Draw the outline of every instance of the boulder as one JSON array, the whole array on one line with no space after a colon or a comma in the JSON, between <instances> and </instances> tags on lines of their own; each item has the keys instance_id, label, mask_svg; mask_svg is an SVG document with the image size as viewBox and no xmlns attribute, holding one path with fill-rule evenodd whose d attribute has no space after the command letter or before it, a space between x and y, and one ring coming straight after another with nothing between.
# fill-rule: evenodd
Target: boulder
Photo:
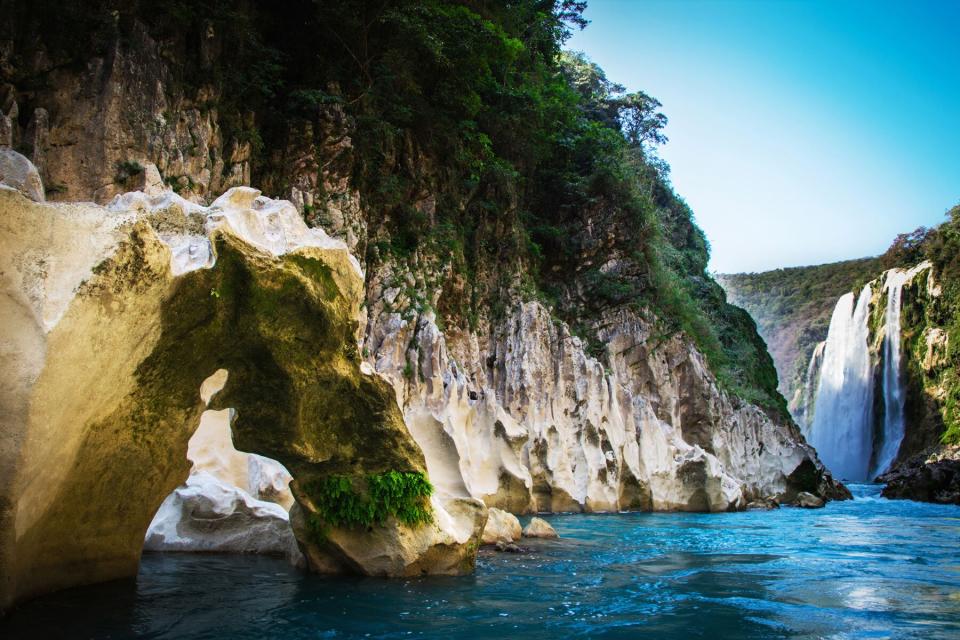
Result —
<instances>
[{"instance_id":1,"label":"boulder","mask_svg":"<svg viewBox=\"0 0 960 640\"><path fill-rule=\"evenodd\" d=\"M796 505L803 508L821 508L825 506L824 500L819 497L808 492L798 492L796 499Z\"/></svg>"},{"instance_id":2,"label":"boulder","mask_svg":"<svg viewBox=\"0 0 960 640\"><path fill-rule=\"evenodd\" d=\"M553 527L543 519L538 517L533 517L522 532L523 537L532 538L538 538L557 539L559 536Z\"/></svg>"},{"instance_id":3,"label":"boulder","mask_svg":"<svg viewBox=\"0 0 960 640\"><path fill-rule=\"evenodd\" d=\"M887 483L882 492L883 497L894 499L908 499L935 503L960 505L960 459L948 457L924 459L924 456L916 456L880 478L880 480ZM955 451L952 455L960 455L960 451Z\"/></svg>"},{"instance_id":4,"label":"boulder","mask_svg":"<svg viewBox=\"0 0 960 640\"><path fill-rule=\"evenodd\" d=\"M304 561L291 528L287 511L276 503L258 500L242 489L229 485L207 472L200 471L191 474L186 483L178 488L165 499L153 520L145 540L144 549L152 551L228 552L264 554L284 556L294 565L302 565Z\"/></svg>"},{"instance_id":5,"label":"boulder","mask_svg":"<svg viewBox=\"0 0 960 640\"><path fill-rule=\"evenodd\" d=\"M430 501L434 519L429 524L411 527L391 517L385 526L362 528L329 528L318 536L315 529L308 524L307 511L310 507L309 500L299 499L291 510L291 524L312 571L328 574L357 573L372 576L416 576L429 574L462 575L474 571L479 540L485 523L486 509L480 500L469 498L444 499L434 496Z\"/></svg>"},{"instance_id":6,"label":"boulder","mask_svg":"<svg viewBox=\"0 0 960 640\"><path fill-rule=\"evenodd\" d=\"M519 521L517 517L510 513L494 507L488 508L488 517L486 525L483 531L482 540L483 544L495 544L499 542L513 542L519 540L522 535L522 529Z\"/></svg>"},{"instance_id":7,"label":"boulder","mask_svg":"<svg viewBox=\"0 0 960 640\"><path fill-rule=\"evenodd\" d=\"M4 185L16 190L29 199L35 202L41 203L45 201L45 196L43 184L37 169L29 159L9 147L0 146L0 185Z\"/></svg>"},{"instance_id":8,"label":"boulder","mask_svg":"<svg viewBox=\"0 0 960 640\"><path fill-rule=\"evenodd\" d=\"M747 504L747 510L772 510L780 508L779 504L776 500L769 498L762 498L757 500L752 501Z\"/></svg>"}]
</instances>

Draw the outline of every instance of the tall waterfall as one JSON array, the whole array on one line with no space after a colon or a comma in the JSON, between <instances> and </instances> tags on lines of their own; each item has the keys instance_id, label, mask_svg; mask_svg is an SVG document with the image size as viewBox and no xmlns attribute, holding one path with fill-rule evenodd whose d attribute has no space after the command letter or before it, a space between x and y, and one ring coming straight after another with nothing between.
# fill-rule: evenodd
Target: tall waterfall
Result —
<instances>
[{"instance_id":1,"label":"tall waterfall","mask_svg":"<svg viewBox=\"0 0 960 640\"><path fill-rule=\"evenodd\" d=\"M869 480L887 471L897 456L905 431L905 392L901 375L901 313L903 288L913 277L931 266L929 262L924 262L909 270L891 269L883 275L882 290L886 295L883 329L881 384L876 385L883 401L883 430L874 437L874 375L878 354L870 349L869 320L873 287L880 287L880 278L866 285L857 299L851 292L839 298L832 316L826 342L818 345L808 367L805 388L796 411L796 418L809 442L816 448L822 460L833 473L843 479L854 481Z\"/></svg>"},{"instance_id":2,"label":"tall waterfall","mask_svg":"<svg viewBox=\"0 0 960 640\"><path fill-rule=\"evenodd\" d=\"M886 471L895 458L904 435L904 412L905 398L901 383L900 367L901 357L901 340L900 321L902 292L903 286L911 276L910 272L895 269L888 271L884 287L887 293L887 301L884 319L883 368L882 384L884 404L884 414L883 431L880 449L876 458L877 462L874 469L874 475L878 475Z\"/></svg>"},{"instance_id":3,"label":"tall waterfall","mask_svg":"<svg viewBox=\"0 0 960 640\"><path fill-rule=\"evenodd\" d=\"M868 343L868 316L872 291L868 283L855 301L853 293L847 293L839 299L832 316L825 346L809 439L828 468L839 478L855 481L867 479L873 446L872 431L872 408L873 400L872 367Z\"/></svg>"}]
</instances>

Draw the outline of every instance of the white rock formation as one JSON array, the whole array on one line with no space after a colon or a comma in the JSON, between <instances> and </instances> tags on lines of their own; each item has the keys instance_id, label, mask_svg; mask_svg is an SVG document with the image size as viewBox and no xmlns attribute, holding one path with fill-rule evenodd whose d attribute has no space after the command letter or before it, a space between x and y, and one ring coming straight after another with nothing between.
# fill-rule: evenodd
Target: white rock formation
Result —
<instances>
[{"instance_id":1,"label":"white rock formation","mask_svg":"<svg viewBox=\"0 0 960 640\"><path fill-rule=\"evenodd\" d=\"M652 510L723 511L744 508L752 498L796 493L788 478L804 463L818 469L815 454L793 427L775 423L760 410L721 391L700 354L678 335L663 341L653 336L652 323L624 311L607 318L600 336L610 352L610 368L586 354L583 343L536 301L518 306L487 342L469 332L444 336L429 313L409 319L388 309L393 291L375 282L367 289L371 307L366 345L376 370L392 380L410 430L425 453L430 474L438 488L452 495L469 495L510 512Z\"/></svg>"},{"instance_id":2,"label":"white rock formation","mask_svg":"<svg viewBox=\"0 0 960 640\"><path fill-rule=\"evenodd\" d=\"M483 533L482 540L483 544L495 544L498 542L514 542L520 539L522 535L522 529L519 520L515 515L497 508L493 507L488 509L488 518Z\"/></svg>"},{"instance_id":3,"label":"white rock formation","mask_svg":"<svg viewBox=\"0 0 960 640\"><path fill-rule=\"evenodd\" d=\"M359 325L364 275L344 244L306 226L291 203L270 200L251 188L234 188L204 208L167 191L153 195L135 193L118 196L109 206L33 202L11 187L0 188L0 404L0 610L25 597L58 588L135 575L148 526L166 496L189 477L188 442L206 407L195 391L223 358L246 362L244 353L200 352L204 344L189 344L196 327L177 325L185 316L233 348L257 348L222 334L232 309L255 315L262 310L243 297L221 305L217 289L203 289L203 282L230 281L217 262L212 241L222 242L236 267L276 288L260 290L263 297L283 294L278 281L296 287L305 309L334 323L336 341ZM185 508L195 516L193 524L221 516L274 530L285 509L277 503L248 500L243 493L284 502L283 477L257 457L238 458L229 451L213 465L234 479L227 484L196 473L165 505L167 525L178 522ZM434 525L417 532L393 525L381 542L392 545L389 535L417 537L417 543L404 546L404 570L462 572L471 568L487 511L476 500L436 498ZM378 432L400 453L378 459L408 462L414 471L424 464L396 409L389 404L389 387L355 359L351 349L328 345L298 356L315 371L318 357L335 357L327 379L344 385L341 394L357 391L356 404L381 421ZM339 441L324 455L315 435L299 428L293 415L282 440L270 443L310 472L322 455L342 456ZM393 550L369 547L347 551L345 565L357 571L390 571L397 567L378 559ZM286 321L272 344L281 350L300 348L290 337L298 317L268 318L267 328ZM293 366L284 373L316 391L316 381ZM242 534L231 543L244 547L262 535ZM206 420L225 424L227 415L213 413ZM332 415L330 428L342 428Z\"/></svg>"},{"instance_id":4,"label":"white rock formation","mask_svg":"<svg viewBox=\"0 0 960 640\"><path fill-rule=\"evenodd\" d=\"M559 537L555 529L546 521L538 517L534 517L522 531L523 537L534 538L555 539Z\"/></svg>"},{"instance_id":5,"label":"white rock formation","mask_svg":"<svg viewBox=\"0 0 960 640\"><path fill-rule=\"evenodd\" d=\"M282 555L298 566L304 563L291 527L287 511L278 504L255 499L244 490L226 483L217 477L204 471L192 471L187 481L165 499L150 526L145 541L144 549L158 551L223 552Z\"/></svg>"},{"instance_id":6,"label":"white rock formation","mask_svg":"<svg viewBox=\"0 0 960 640\"><path fill-rule=\"evenodd\" d=\"M187 459L192 463L189 479L166 498L151 523L146 535L144 549L154 551L230 552L281 555L297 566L305 562L290 526L288 511L294 501L288 485L293 478L280 463L262 456L237 451L233 444L230 425L233 409L204 411L198 428L188 443ZM228 372L220 368L201 385L201 398L206 405L227 382Z\"/></svg>"}]
</instances>

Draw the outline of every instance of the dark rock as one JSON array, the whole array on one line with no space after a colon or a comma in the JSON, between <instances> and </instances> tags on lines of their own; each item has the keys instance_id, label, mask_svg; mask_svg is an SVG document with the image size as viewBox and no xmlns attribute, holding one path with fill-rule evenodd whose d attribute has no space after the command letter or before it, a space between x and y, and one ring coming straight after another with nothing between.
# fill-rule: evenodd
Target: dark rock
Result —
<instances>
[{"instance_id":1,"label":"dark rock","mask_svg":"<svg viewBox=\"0 0 960 640\"><path fill-rule=\"evenodd\" d=\"M894 499L908 499L935 503L960 505L960 460L948 459L927 463L922 456L916 456L880 478L880 481L888 483L881 492L882 497Z\"/></svg>"},{"instance_id":2,"label":"dark rock","mask_svg":"<svg viewBox=\"0 0 960 640\"><path fill-rule=\"evenodd\" d=\"M795 505L804 508L821 508L825 506L824 500L817 496L807 492L800 492L797 496Z\"/></svg>"},{"instance_id":3,"label":"dark rock","mask_svg":"<svg viewBox=\"0 0 960 640\"><path fill-rule=\"evenodd\" d=\"M525 548L510 542L500 541L495 544L495 550L499 552L514 553L523 553L529 550Z\"/></svg>"},{"instance_id":4,"label":"dark rock","mask_svg":"<svg viewBox=\"0 0 960 640\"><path fill-rule=\"evenodd\" d=\"M747 504L747 510L772 510L780 508L779 504L775 499L767 498L762 498L757 500L752 501Z\"/></svg>"}]
</instances>

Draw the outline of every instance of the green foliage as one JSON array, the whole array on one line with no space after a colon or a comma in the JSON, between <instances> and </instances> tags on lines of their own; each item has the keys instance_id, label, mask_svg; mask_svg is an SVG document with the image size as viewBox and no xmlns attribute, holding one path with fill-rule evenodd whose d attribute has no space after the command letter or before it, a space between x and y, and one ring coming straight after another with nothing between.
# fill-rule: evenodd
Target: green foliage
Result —
<instances>
[{"instance_id":1,"label":"green foliage","mask_svg":"<svg viewBox=\"0 0 960 640\"><path fill-rule=\"evenodd\" d=\"M433 516L428 500L434 489L423 473L393 471L367 475L363 480L341 475L330 475L308 483L305 488L317 511L308 518L308 528L315 540L325 539L327 527L348 528L366 528L384 525L391 516L406 525L414 527L432 522Z\"/></svg>"},{"instance_id":2,"label":"green foliage","mask_svg":"<svg viewBox=\"0 0 960 640\"><path fill-rule=\"evenodd\" d=\"M561 53L571 30L585 26L581 0L519 0L515 2L477 2L470 0L287 2L280 11L265 3L240 3L227 0L159 0L149 3L95 0L73 41L80 42L105 35L124 41L137 37L138 20L178 60L203 62L174 66L174 80L190 98L202 94L207 109L216 107L227 154L233 143L249 144L254 183L284 186L290 135L312 129L315 149L322 149L332 121L348 123L352 179L363 200L370 234L367 258L425 264L452 275L441 282L440 315L477 329L484 320L501 316L520 298L546 301L559 317L584 329L593 353L603 355L589 329L611 307L651 310L668 332L683 331L703 350L716 374L730 387L773 408L782 404L752 327L726 305L722 293L705 272L709 249L687 206L671 189L667 166L656 154L667 121L656 99L640 91L628 93L582 55ZM51 0L38 0L40 8L21 11L60 35L62 14ZM83 56L64 38L63 47L80 62ZM317 222L320 211L308 211L308 218ZM611 260L616 268L598 268ZM329 158L314 158L325 167Z\"/></svg>"},{"instance_id":3,"label":"green foliage","mask_svg":"<svg viewBox=\"0 0 960 640\"><path fill-rule=\"evenodd\" d=\"M119 184L122 184L131 178L144 172L144 168L138 161L126 161L118 162L117 165L114 181Z\"/></svg>"},{"instance_id":4,"label":"green foliage","mask_svg":"<svg viewBox=\"0 0 960 640\"><path fill-rule=\"evenodd\" d=\"M925 231L919 244L922 257L931 261L935 276L941 288L941 299L939 307L930 322L946 329L948 346L946 364L940 372L938 385L946 394L942 408L942 416L944 424L943 442L950 444L960 443L960 204L947 211L947 221L935 229Z\"/></svg>"}]
</instances>

